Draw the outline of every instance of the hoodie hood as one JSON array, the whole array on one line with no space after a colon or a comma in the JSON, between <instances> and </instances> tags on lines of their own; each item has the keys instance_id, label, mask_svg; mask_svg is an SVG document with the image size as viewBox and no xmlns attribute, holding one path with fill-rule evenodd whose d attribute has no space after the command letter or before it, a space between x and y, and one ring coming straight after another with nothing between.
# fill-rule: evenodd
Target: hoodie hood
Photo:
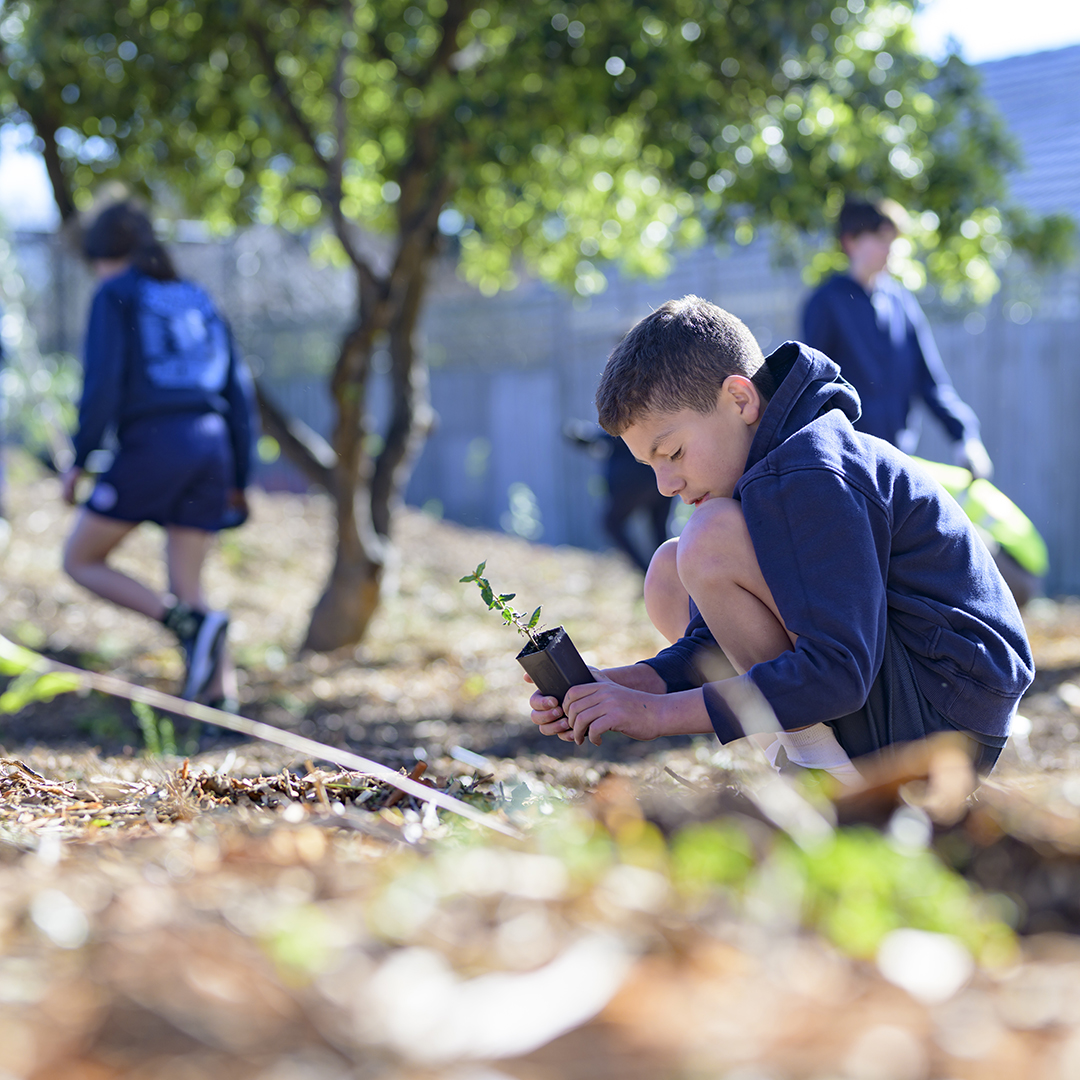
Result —
<instances>
[{"instance_id":1,"label":"hoodie hood","mask_svg":"<svg viewBox=\"0 0 1080 1080\"><path fill-rule=\"evenodd\" d=\"M853 423L860 417L861 406L857 391L841 376L839 366L823 354L798 342L787 341L764 360L776 388L765 410L752 443L746 466L747 471L788 438L831 409L839 409Z\"/></svg>"}]
</instances>

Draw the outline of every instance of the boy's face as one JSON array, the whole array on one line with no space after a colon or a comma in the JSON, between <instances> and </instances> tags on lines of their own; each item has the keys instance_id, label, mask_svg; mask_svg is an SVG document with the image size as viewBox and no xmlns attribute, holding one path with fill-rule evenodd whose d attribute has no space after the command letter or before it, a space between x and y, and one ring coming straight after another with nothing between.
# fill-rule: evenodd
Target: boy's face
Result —
<instances>
[{"instance_id":1,"label":"boy's face","mask_svg":"<svg viewBox=\"0 0 1080 1080\"><path fill-rule=\"evenodd\" d=\"M883 271L887 264L891 248L898 235L895 227L885 222L876 231L866 231L854 236L846 236L842 238L841 245L857 275L872 277Z\"/></svg>"},{"instance_id":2,"label":"boy's face","mask_svg":"<svg viewBox=\"0 0 1080 1080\"><path fill-rule=\"evenodd\" d=\"M675 412L649 413L623 431L622 438L635 457L655 470L659 491L665 495L677 495L686 503L695 506L711 498L732 496L736 483L744 472L747 458L765 403L750 380L740 376L728 376L718 394L717 405L711 413L704 414L688 408Z\"/></svg>"}]
</instances>

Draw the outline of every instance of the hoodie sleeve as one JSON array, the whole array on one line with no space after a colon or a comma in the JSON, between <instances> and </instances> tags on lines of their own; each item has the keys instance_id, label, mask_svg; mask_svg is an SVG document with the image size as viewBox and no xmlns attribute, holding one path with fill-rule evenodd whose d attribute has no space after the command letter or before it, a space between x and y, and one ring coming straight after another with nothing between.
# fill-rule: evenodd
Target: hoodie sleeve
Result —
<instances>
[{"instance_id":1,"label":"hoodie sleeve","mask_svg":"<svg viewBox=\"0 0 1080 1080\"><path fill-rule=\"evenodd\" d=\"M719 647L696 608L681 638L652 658L642 661L653 668L663 680L668 693L698 688L706 681L703 671L709 668L709 658L719 652Z\"/></svg>"},{"instance_id":2,"label":"hoodie sleeve","mask_svg":"<svg viewBox=\"0 0 1080 1080\"><path fill-rule=\"evenodd\" d=\"M118 295L110 289L102 288L97 292L92 303L88 325L84 357L84 378L79 410L79 428L73 439L75 450L74 467L84 468L89 454L100 447L107 428L116 423L121 402L128 335L126 307Z\"/></svg>"},{"instance_id":3,"label":"hoodie sleeve","mask_svg":"<svg viewBox=\"0 0 1080 1080\"><path fill-rule=\"evenodd\" d=\"M887 622L886 582L891 540L890 522L882 505L828 467L811 467L758 477L743 489L743 509L760 565L788 630L797 635L796 648L751 668L747 676L763 694L784 729L793 729L847 715L863 706L882 662ZM705 701L718 736L723 743L742 736L744 730L723 696L723 683L705 687Z\"/></svg>"},{"instance_id":4,"label":"hoodie sleeve","mask_svg":"<svg viewBox=\"0 0 1080 1080\"><path fill-rule=\"evenodd\" d=\"M906 292L901 296L904 308L914 333L918 364L917 377L918 393L945 428L951 438L957 442L979 437L979 424L975 413L960 397L947 374L926 316L914 296Z\"/></svg>"}]
</instances>

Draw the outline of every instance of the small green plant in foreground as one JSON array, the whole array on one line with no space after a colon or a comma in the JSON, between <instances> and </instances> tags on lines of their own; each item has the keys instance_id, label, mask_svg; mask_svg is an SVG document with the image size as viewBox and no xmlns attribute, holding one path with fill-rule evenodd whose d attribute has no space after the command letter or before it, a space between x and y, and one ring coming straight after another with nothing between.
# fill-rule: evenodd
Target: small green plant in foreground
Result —
<instances>
[{"instance_id":1,"label":"small green plant in foreground","mask_svg":"<svg viewBox=\"0 0 1080 1080\"><path fill-rule=\"evenodd\" d=\"M131 707L141 730L147 751L152 757L175 756L177 752L174 724L169 718L157 715L148 705L140 702L132 702Z\"/></svg>"},{"instance_id":2,"label":"small green plant in foreground","mask_svg":"<svg viewBox=\"0 0 1080 1080\"><path fill-rule=\"evenodd\" d=\"M473 573L459 579L463 583L475 582L478 586L483 599L489 610L498 611L508 625L512 625L538 649L542 648L537 636L541 631L538 626L542 608L538 607L527 618L524 612L518 612L508 603L515 598L516 593L496 594L488 581L483 575L486 565L486 560L479 564Z\"/></svg>"}]
</instances>

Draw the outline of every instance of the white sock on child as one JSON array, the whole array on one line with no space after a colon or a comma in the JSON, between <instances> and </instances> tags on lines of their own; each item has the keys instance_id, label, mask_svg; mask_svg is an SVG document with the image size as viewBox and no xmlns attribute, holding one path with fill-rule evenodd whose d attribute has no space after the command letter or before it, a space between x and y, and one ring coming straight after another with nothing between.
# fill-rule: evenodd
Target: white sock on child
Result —
<instances>
[{"instance_id":1,"label":"white sock on child","mask_svg":"<svg viewBox=\"0 0 1080 1080\"><path fill-rule=\"evenodd\" d=\"M803 767L827 771L845 784L858 784L861 780L861 776L836 738L832 729L824 723L818 723L798 731L784 731L776 735L777 743L784 748L790 762ZM775 759L775 751L769 758Z\"/></svg>"}]
</instances>

